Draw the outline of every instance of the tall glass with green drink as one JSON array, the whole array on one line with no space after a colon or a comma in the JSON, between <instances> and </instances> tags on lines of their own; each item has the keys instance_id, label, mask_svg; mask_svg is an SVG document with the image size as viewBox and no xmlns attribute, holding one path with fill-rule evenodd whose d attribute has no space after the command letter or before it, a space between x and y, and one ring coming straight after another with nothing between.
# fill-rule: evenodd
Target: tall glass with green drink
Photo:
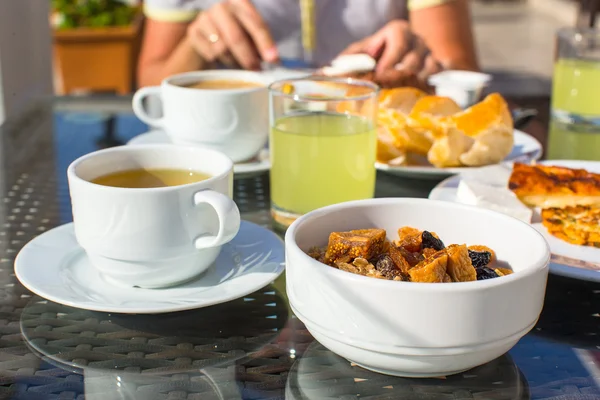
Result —
<instances>
[{"instance_id":1,"label":"tall glass with green drink","mask_svg":"<svg viewBox=\"0 0 600 400\"><path fill-rule=\"evenodd\" d=\"M298 217L317 208L346 201L373 198L375 186L376 124L378 87L370 82L348 79L338 79L311 77L274 82L270 87L271 113L270 153L271 157L271 211L276 227L284 230Z\"/></svg>"},{"instance_id":2,"label":"tall glass with green drink","mask_svg":"<svg viewBox=\"0 0 600 400\"><path fill-rule=\"evenodd\" d=\"M548 157L554 159L567 159L600 160L600 30L592 28L567 28L559 30L557 37L557 47L553 81L551 120L548 153Z\"/></svg>"}]
</instances>

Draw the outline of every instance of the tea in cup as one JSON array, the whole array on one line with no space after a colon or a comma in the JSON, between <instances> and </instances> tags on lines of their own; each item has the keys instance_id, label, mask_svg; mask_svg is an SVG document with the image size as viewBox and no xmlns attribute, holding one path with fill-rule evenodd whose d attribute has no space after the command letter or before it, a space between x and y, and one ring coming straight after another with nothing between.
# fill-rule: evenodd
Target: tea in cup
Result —
<instances>
[{"instance_id":1,"label":"tea in cup","mask_svg":"<svg viewBox=\"0 0 600 400\"><path fill-rule=\"evenodd\" d=\"M269 127L267 82L265 77L252 71L224 70L213 70L184 73L167 78L158 86L142 88L135 93L133 100L133 108L137 117L147 124L164 129L174 144L193 145L205 147L222 152L236 162L244 161L252 158L264 147L268 138ZM150 117L144 107L143 102L147 96L160 96L164 116L158 118Z\"/></svg>"},{"instance_id":2,"label":"tea in cup","mask_svg":"<svg viewBox=\"0 0 600 400\"><path fill-rule=\"evenodd\" d=\"M238 232L240 224L239 210L232 199L233 163L227 156L209 149L160 144L156 145L124 146L102 150L80 157L69 166L67 172L72 205L75 234L77 241L86 252L91 263L105 279L120 286L151 288L166 287L187 281L208 269L220 253L221 246L231 241Z\"/></svg>"}]
</instances>

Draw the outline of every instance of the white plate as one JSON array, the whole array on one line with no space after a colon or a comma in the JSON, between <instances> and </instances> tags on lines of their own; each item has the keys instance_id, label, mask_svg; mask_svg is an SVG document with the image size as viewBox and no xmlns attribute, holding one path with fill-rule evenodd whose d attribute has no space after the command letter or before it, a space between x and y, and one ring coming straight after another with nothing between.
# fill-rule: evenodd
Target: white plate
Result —
<instances>
[{"instance_id":1,"label":"white plate","mask_svg":"<svg viewBox=\"0 0 600 400\"><path fill-rule=\"evenodd\" d=\"M270 171L269 149L265 147L254 159L244 162L234 164L234 178L248 178L254 176ZM172 143L165 131L159 129L155 129L132 138L127 144L128 145L159 144Z\"/></svg>"},{"instance_id":2,"label":"white plate","mask_svg":"<svg viewBox=\"0 0 600 400\"><path fill-rule=\"evenodd\" d=\"M532 226L542 234L549 244L553 256L553 260L550 265L550 272L555 274L589 281L600 282L600 271L587 269L573 265L569 265L565 262L559 263L557 257L566 257L574 260L596 264L600 264L600 249L587 246L579 246L568 243L550 235L541 222L533 222ZM429 199L436 200L441 200L453 202L459 202L456 196L458 186L461 180L461 175L455 175L441 182L430 192ZM547 160L539 163L546 165L565 166L563 167L585 169L591 172L600 173L600 162L586 161L556 160Z\"/></svg>"},{"instance_id":3,"label":"white plate","mask_svg":"<svg viewBox=\"0 0 600 400\"><path fill-rule=\"evenodd\" d=\"M243 220L238 235L228 244L224 246L214 265L201 276L185 284L165 289L135 289L118 287L106 282L90 263L84 251L77 243L72 223L66 224L42 234L25 245L15 260L15 273L20 282L29 290L46 299L72 307L105 312L151 314L178 311L206 307L236 299L260 289L276 279L284 269L284 248L282 240L274 233L264 228Z\"/></svg>"},{"instance_id":4,"label":"white plate","mask_svg":"<svg viewBox=\"0 0 600 400\"><path fill-rule=\"evenodd\" d=\"M438 168L431 166L393 166L383 163L376 162L376 169L399 176L412 178L431 179L440 179L457 174L461 173L462 171L475 169L477 167ZM516 161L526 163L540 159L542 152L542 145L534 138L528 134L518 130L514 130L514 146L512 152L506 157L504 161Z\"/></svg>"}]
</instances>

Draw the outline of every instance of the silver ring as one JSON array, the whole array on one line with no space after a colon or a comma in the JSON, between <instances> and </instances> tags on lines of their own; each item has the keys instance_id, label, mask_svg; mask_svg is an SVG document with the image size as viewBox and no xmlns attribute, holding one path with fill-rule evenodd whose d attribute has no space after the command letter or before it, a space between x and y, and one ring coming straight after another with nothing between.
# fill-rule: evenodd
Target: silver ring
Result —
<instances>
[{"instance_id":1,"label":"silver ring","mask_svg":"<svg viewBox=\"0 0 600 400\"><path fill-rule=\"evenodd\" d=\"M221 39L217 33L212 33L207 37L210 42L214 44L215 43Z\"/></svg>"}]
</instances>

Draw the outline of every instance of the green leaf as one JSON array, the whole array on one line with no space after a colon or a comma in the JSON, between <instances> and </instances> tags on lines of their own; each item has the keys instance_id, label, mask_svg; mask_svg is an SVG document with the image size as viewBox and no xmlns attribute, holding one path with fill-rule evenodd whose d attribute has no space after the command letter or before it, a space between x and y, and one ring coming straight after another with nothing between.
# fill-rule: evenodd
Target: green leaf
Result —
<instances>
[{"instance_id":1,"label":"green leaf","mask_svg":"<svg viewBox=\"0 0 600 400\"><path fill-rule=\"evenodd\" d=\"M123 26L131 24L135 16L136 8L130 6L118 0L51 0L52 11L62 13L65 17L61 23L59 28L92 27Z\"/></svg>"}]
</instances>

